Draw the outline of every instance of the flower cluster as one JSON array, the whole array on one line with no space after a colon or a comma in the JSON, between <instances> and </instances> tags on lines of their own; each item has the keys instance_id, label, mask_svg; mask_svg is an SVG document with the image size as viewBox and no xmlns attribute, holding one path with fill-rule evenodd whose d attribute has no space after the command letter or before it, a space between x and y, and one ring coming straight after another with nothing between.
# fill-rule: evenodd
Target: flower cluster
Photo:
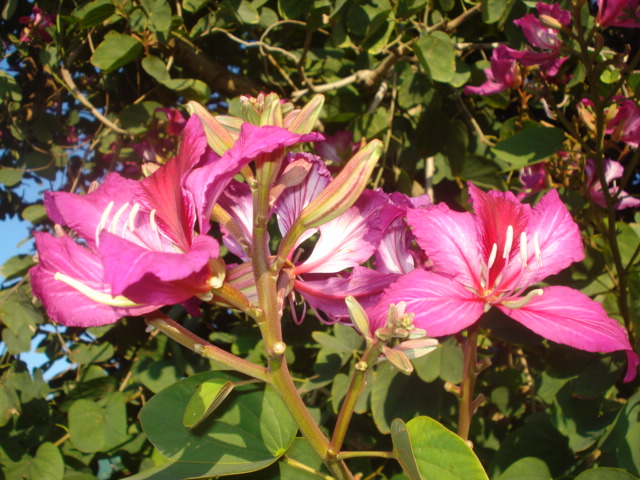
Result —
<instances>
[{"instance_id":1,"label":"flower cluster","mask_svg":"<svg viewBox=\"0 0 640 480\"><path fill-rule=\"evenodd\" d=\"M46 194L45 206L58 234L36 233L39 262L31 271L33 290L54 321L74 327L108 324L124 316L145 314L167 305L182 304L195 315L200 301L234 307L251 314L262 307L259 271L271 274L277 284L274 300L279 311L299 296L327 322L349 322L348 302L356 302L369 313L370 327L358 329L373 332L389 327L390 305L403 305L416 327L435 337L452 334L473 325L492 305L547 339L590 351L609 352L622 349L629 353L628 380L634 375L637 362L623 328L596 302L571 288L556 286L540 288L535 284L584 258L579 229L553 189L534 208L522 203L511 193L483 192L472 184L468 185L476 214L455 212L443 204L433 205L427 196L415 198L365 188L382 149L376 139L359 149L334 178L320 157L298 150L305 144L322 140L321 134L311 133L323 102L320 95L299 111L272 94L242 99L243 118L210 115L201 105L190 103L192 115L180 133L182 141L177 155L165 164L148 170L153 173L138 182L112 172L85 195L60 192ZM277 252L269 252L269 236L280 232ZM234 257L219 258L219 240Z\"/></svg>"}]
</instances>

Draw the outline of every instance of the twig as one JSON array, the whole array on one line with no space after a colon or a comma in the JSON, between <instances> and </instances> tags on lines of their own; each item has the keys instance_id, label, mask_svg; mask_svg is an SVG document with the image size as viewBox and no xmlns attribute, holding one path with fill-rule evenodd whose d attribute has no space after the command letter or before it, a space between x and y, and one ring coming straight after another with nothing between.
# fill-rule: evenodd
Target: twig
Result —
<instances>
[{"instance_id":1,"label":"twig","mask_svg":"<svg viewBox=\"0 0 640 480\"><path fill-rule=\"evenodd\" d=\"M130 135L127 131L122 129L99 112L77 87L69 71L61 65L60 70L63 80L69 89L77 99L79 101L88 108L95 117L99 120L108 128L118 133L125 135Z\"/></svg>"}]
</instances>

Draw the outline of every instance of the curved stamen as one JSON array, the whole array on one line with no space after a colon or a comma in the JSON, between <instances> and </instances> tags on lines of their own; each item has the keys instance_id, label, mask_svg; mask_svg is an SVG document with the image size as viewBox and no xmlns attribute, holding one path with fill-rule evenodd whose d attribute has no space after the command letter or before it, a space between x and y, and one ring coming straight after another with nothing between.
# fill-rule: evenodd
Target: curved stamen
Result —
<instances>
[{"instance_id":1,"label":"curved stamen","mask_svg":"<svg viewBox=\"0 0 640 480\"><path fill-rule=\"evenodd\" d=\"M114 201L110 201L103 213L98 224L96 228L95 235L96 246L99 246L99 238L100 232L104 229L107 222L107 219L114 205Z\"/></svg>"},{"instance_id":2,"label":"curved stamen","mask_svg":"<svg viewBox=\"0 0 640 480\"><path fill-rule=\"evenodd\" d=\"M535 256L537 263L539 269L542 265L541 250L539 244L539 232L536 231L534 234L534 238L533 240Z\"/></svg>"},{"instance_id":3,"label":"curved stamen","mask_svg":"<svg viewBox=\"0 0 640 480\"><path fill-rule=\"evenodd\" d=\"M503 259L507 259L511 251L512 246L513 242L514 231L512 225L508 225L506 233L506 237L504 249L502 257Z\"/></svg>"},{"instance_id":4,"label":"curved stamen","mask_svg":"<svg viewBox=\"0 0 640 480\"><path fill-rule=\"evenodd\" d=\"M487 266L490 269L493 265L497 256L497 244L493 242L492 250L491 250Z\"/></svg>"},{"instance_id":5,"label":"curved stamen","mask_svg":"<svg viewBox=\"0 0 640 480\"><path fill-rule=\"evenodd\" d=\"M526 268L527 264L528 257L527 246L527 237L526 232L523 231L520 236L520 260L523 269Z\"/></svg>"},{"instance_id":6,"label":"curved stamen","mask_svg":"<svg viewBox=\"0 0 640 480\"><path fill-rule=\"evenodd\" d=\"M121 206L114 216L108 228L108 232L113 233L115 233L115 230L117 226L117 224L125 210L129 207L129 202L127 202Z\"/></svg>"},{"instance_id":7,"label":"curved stamen","mask_svg":"<svg viewBox=\"0 0 640 480\"><path fill-rule=\"evenodd\" d=\"M136 303L123 296L118 296L114 297L106 293L97 291L79 281L57 271L54 276L55 280L61 281L66 284L77 290L95 302L115 307L125 308L141 306L141 304Z\"/></svg>"},{"instance_id":8,"label":"curved stamen","mask_svg":"<svg viewBox=\"0 0 640 480\"><path fill-rule=\"evenodd\" d=\"M130 231L133 232L135 227L135 220L140 208L140 204L136 203L130 211L127 224Z\"/></svg>"},{"instance_id":9,"label":"curved stamen","mask_svg":"<svg viewBox=\"0 0 640 480\"><path fill-rule=\"evenodd\" d=\"M523 297L517 298L516 300L512 300L502 301L501 304L506 307L512 309L516 309L521 308L528 304L534 297L543 295L543 290L538 288L533 290L528 293Z\"/></svg>"}]
</instances>

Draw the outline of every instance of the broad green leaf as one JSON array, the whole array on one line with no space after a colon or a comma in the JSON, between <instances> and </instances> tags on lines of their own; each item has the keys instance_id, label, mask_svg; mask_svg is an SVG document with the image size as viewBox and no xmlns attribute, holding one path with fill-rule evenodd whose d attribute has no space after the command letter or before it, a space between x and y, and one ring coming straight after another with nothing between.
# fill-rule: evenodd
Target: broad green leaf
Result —
<instances>
[{"instance_id":1,"label":"broad green leaf","mask_svg":"<svg viewBox=\"0 0 640 480\"><path fill-rule=\"evenodd\" d=\"M153 55L149 55L142 59L141 64L144 70L151 76L160 83L164 83L165 81L170 80L170 76L166 68L166 64L158 57Z\"/></svg>"},{"instance_id":2,"label":"broad green leaf","mask_svg":"<svg viewBox=\"0 0 640 480\"><path fill-rule=\"evenodd\" d=\"M71 441L76 448L82 452L90 453L109 450L126 441L127 433L126 408L122 392L115 392L107 397L103 407L97 402L84 399L77 400L71 406L68 413L69 421L69 432Z\"/></svg>"},{"instance_id":3,"label":"broad green leaf","mask_svg":"<svg viewBox=\"0 0 640 480\"><path fill-rule=\"evenodd\" d=\"M91 63L98 68L108 73L114 71L138 57L142 50L142 45L139 40L131 36L119 33L114 31L111 31L105 35L104 39L97 47L91 58Z\"/></svg>"},{"instance_id":4,"label":"broad green leaf","mask_svg":"<svg viewBox=\"0 0 640 480\"><path fill-rule=\"evenodd\" d=\"M558 152L562 148L564 137L564 131L558 128L536 127L532 128L528 128L501 142L491 149L494 154L501 160L509 164L509 170L516 170L528 165L539 162Z\"/></svg>"},{"instance_id":5,"label":"broad green leaf","mask_svg":"<svg viewBox=\"0 0 640 480\"><path fill-rule=\"evenodd\" d=\"M231 392L234 387L233 382L220 378L212 378L202 383L197 387L184 412L183 421L184 426L192 430L198 427L224 400Z\"/></svg>"},{"instance_id":6,"label":"broad green leaf","mask_svg":"<svg viewBox=\"0 0 640 480\"><path fill-rule=\"evenodd\" d=\"M21 182L23 176L26 171L22 168L0 167L0 184L2 184L6 187L11 187L16 185Z\"/></svg>"},{"instance_id":7,"label":"broad green leaf","mask_svg":"<svg viewBox=\"0 0 640 480\"><path fill-rule=\"evenodd\" d=\"M17 255L8 259L0 268L0 274L7 280L24 275L30 267L34 265L33 257L30 255Z\"/></svg>"},{"instance_id":8,"label":"broad green leaf","mask_svg":"<svg viewBox=\"0 0 640 480\"><path fill-rule=\"evenodd\" d=\"M411 438L404 422L399 419L395 419L391 425L391 433L393 444L393 451L404 472L406 473L411 480L421 480L420 470L416 460L411 441Z\"/></svg>"},{"instance_id":9,"label":"broad green leaf","mask_svg":"<svg viewBox=\"0 0 640 480\"><path fill-rule=\"evenodd\" d=\"M100 344L79 344L72 348L69 357L71 362L80 364L99 363L104 362L112 358L114 354L114 346L107 342Z\"/></svg>"},{"instance_id":10,"label":"broad green leaf","mask_svg":"<svg viewBox=\"0 0 640 480\"><path fill-rule=\"evenodd\" d=\"M247 0L241 0L241 1L236 11L236 14L242 23L249 24L259 24L260 16L257 9Z\"/></svg>"},{"instance_id":11,"label":"broad green leaf","mask_svg":"<svg viewBox=\"0 0 640 480\"><path fill-rule=\"evenodd\" d=\"M353 328L347 327L343 325L335 324L333 334L322 332L312 332L313 339L319 344L336 352L344 354L351 355L362 348L363 344L363 338L355 332Z\"/></svg>"},{"instance_id":12,"label":"broad green leaf","mask_svg":"<svg viewBox=\"0 0 640 480\"><path fill-rule=\"evenodd\" d=\"M45 442L38 447L35 457L31 460L28 479L49 480L62 480L64 476L64 472L65 468L64 461L59 449L53 443Z\"/></svg>"},{"instance_id":13,"label":"broad green leaf","mask_svg":"<svg viewBox=\"0 0 640 480\"><path fill-rule=\"evenodd\" d=\"M488 477L478 459L466 442L435 420L429 417L422 416L413 419L404 426L401 421L395 419L392 431L394 442L394 448L407 474L411 479L446 480L488 480Z\"/></svg>"},{"instance_id":14,"label":"broad green leaf","mask_svg":"<svg viewBox=\"0 0 640 480\"><path fill-rule=\"evenodd\" d=\"M295 19L301 16L308 11L309 5L312 2L308 2L296 0L278 0L277 4L278 8L278 12L281 17L288 19Z\"/></svg>"},{"instance_id":15,"label":"broad green leaf","mask_svg":"<svg viewBox=\"0 0 640 480\"><path fill-rule=\"evenodd\" d=\"M419 60L422 67L432 80L445 83L450 82L456 73L456 53L453 40L445 33L441 31L436 31L429 34L422 35L414 45L414 50Z\"/></svg>"},{"instance_id":16,"label":"broad green leaf","mask_svg":"<svg viewBox=\"0 0 640 480\"><path fill-rule=\"evenodd\" d=\"M626 404L620 411L610 431L604 436L599 445L599 449L603 452L603 457L607 465L614 465L624 469L630 472L636 476L640 474L640 389L629 398Z\"/></svg>"},{"instance_id":17,"label":"broad green leaf","mask_svg":"<svg viewBox=\"0 0 640 480\"><path fill-rule=\"evenodd\" d=\"M79 23L81 28L85 29L91 27L98 26L115 12L114 4L112 0L96 0L77 7L71 14L71 17Z\"/></svg>"},{"instance_id":18,"label":"broad green leaf","mask_svg":"<svg viewBox=\"0 0 640 480\"><path fill-rule=\"evenodd\" d=\"M320 474L303 470L283 461L279 462L279 475L271 480L327 480L328 471L320 458L313 449L306 439L298 437L294 439L293 443L284 456L304 466L313 469Z\"/></svg>"},{"instance_id":19,"label":"broad green leaf","mask_svg":"<svg viewBox=\"0 0 640 480\"><path fill-rule=\"evenodd\" d=\"M574 479L577 480L637 480L637 478L629 473L621 469L613 468L595 468L583 472Z\"/></svg>"},{"instance_id":20,"label":"broad green leaf","mask_svg":"<svg viewBox=\"0 0 640 480\"><path fill-rule=\"evenodd\" d=\"M0 101L4 101L5 97L8 97L10 100L18 102L22 99L22 91L15 78L0 68Z\"/></svg>"},{"instance_id":21,"label":"broad green leaf","mask_svg":"<svg viewBox=\"0 0 640 480\"><path fill-rule=\"evenodd\" d=\"M187 378L169 387L153 397L140 411L140 420L145 433L158 450L172 462L132 477L136 479L151 478L196 478L243 473L257 470L272 464L289 448L297 430L295 423L274 390L269 387L265 389L254 384L238 387L222 406L198 428L192 431L183 425L183 415L195 389L205 381L215 378L236 381L237 377L221 372L208 372Z\"/></svg>"},{"instance_id":22,"label":"broad green leaf","mask_svg":"<svg viewBox=\"0 0 640 480\"><path fill-rule=\"evenodd\" d=\"M149 23L149 29L154 32L163 34L164 35L168 34L171 24L171 20L172 12L168 0L142 0L141 3L148 17Z\"/></svg>"},{"instance_id":23,"label":"broad green leaf","mask_svg":"<svg viewBox=\"0 0 640 480\"><path fill-rule=\"evenodd\" d=\"M28 221L32 223L37 223L45 219L47 215L44 205L40 204L33 204L35 205L30 205L23 210L21 215L23 219Z\"/></svg>"},{"instance_id":24,"label":"broad green leaf","mask_svg":"<svg viewBox=\"0 0 640 480\"><path fill-rule=\"evenodd\" d=\"M483 21L488 24L494 23L498 21L504 14L507 8L509 1L507 0L483 0L481 4L481 9Z\"/></svg>"},{"instance_id":25,"label":"broad green leaf","mask_svg":"<svg viewBox=\"0 0 640 480\"><path fill-rule=\"evenodd\" d=\"M497 480L551 480L552 478L550 471L544 461L534 457L525 457L520 459L511 465L499 476Z\"/></svg>"},{"instance_id":26,"label":"broad green leaf","mask_svg":"<svg viewBox=\"0 0 640 480\"><path fill-rule=\"evenodd\" d=\"M206 5L207 1L208 0L182 0L182 6L183 10L188 11L186 12L194 13L198 11Z\"/></svg>"},{"instance_id":27,"label":"broad green leaf","mask_svg":"<svg viewBox=\"0 0 640 480\"><path fill-rule=\"evenodd\" d=\"M177 365L167 360L153 361L153 359L146 357L135 366L135 371L139 380L148 388L153 392L157 393L180 380L182 374L178 370Z\"/></svg>"}]
</instances>

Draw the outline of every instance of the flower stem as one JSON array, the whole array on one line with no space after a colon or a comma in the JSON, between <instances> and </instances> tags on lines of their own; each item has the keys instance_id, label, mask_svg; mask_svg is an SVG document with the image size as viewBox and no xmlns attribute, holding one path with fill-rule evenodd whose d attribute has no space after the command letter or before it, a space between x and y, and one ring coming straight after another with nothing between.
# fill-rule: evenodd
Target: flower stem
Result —
<instances>
[{"instance_id":1,"label":"flower stem","mask_svg":"<svg viewBox=\"0 0 640 480\"><path fill-rule=\"evenodd\" d=\"M484 396L480 395L474 399L474 390L477 377L480 372L489 365L489 362L479 363L477 360L477 347L478 333L477 326L473 325L467 329L467 336L463 344L463 369L462 380L458 394L459 402L459 410L458 435L467 442L472 418L479 405L484 401Z\"/></svg>"},{"instance_id":2,"label":"flower stem","mask_svg":"<svg viewBox=\"0 0 640 480\"><path fill-rule=\"evenodd\" d=\"M145 321L149 324L184 346L204 357L222 364L239 372L265 382L270 382L269 372L263 367L236 356L213 345L186 329L166 315L159 311L155 311L144 315Z\"/></svg>"},{"instance_id":3,"label":"flower stem","mask_svg":"<svg viewBox=\"0 0 640 480\"><path fill-rule=\"evenodd\" d=\"M373 457L392 459L396 458L395 452L379 451L351 451L349 452L341 452L335 457L340 460L344 460L352 458Z\"/></svg>"},{"instance_id":4,"label":"flower stem","mask_svg":"<svg viewBox=\"0 0 640 480\"><path fill-rule=\"evenodd\" d=\"M371 367L381 350L381 346L378 339L368 346L360 360L356 365L352 378L335 425L332 438L328 448L329 455L338 455L342 447L343 442L357 402L365 386L366 377Z\"/></svg>"}]
</instances>

